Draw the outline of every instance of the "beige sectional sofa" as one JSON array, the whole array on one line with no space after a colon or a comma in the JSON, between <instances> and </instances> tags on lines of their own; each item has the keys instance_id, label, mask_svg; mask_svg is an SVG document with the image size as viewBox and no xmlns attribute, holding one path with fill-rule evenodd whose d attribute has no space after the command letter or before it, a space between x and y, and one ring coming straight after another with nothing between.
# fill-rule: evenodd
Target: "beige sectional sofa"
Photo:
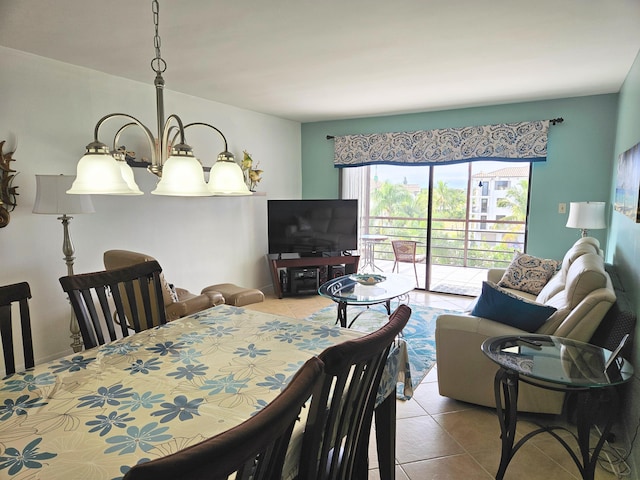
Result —
<instances>
[{"instance_id":1,"label":"beige sectional sofa","mask_svg":"<svg viewBox=\"0 0 640 480\"><path fill-rule=\"evenodd\" d=\"M611 280L604 267L604 260L597 239L586 237L577 241L566 253L560 268L537 295L509 289L511 293L530 301L555 307L556 311L535 333L560 336L588 342L616 298ZM438 316L436 330L437 371L440 395L476 404L495 407L494 377L498 367L481 353L481 345L485 339L493 336L527 334L523 330L491 320L466 314L455 315L448 314ZM518 402L518 411L557 414L563 410L564 394L521 383ZM504 273L500 268L488 271L488 281L498 284Z\"/></svg>"}]
</instances>

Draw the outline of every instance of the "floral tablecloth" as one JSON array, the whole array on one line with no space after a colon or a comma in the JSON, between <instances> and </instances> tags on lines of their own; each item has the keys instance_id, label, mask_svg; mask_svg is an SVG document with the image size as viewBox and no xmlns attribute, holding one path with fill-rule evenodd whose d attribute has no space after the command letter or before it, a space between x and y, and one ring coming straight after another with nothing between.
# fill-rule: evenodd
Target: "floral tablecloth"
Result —
<instances>
[{"instance_id":1,"label":"floral tablecloth","mask_svg":"<svg viewBox=\"0 0 640 480\"><path fill-rule=\"evenodd\" d=\"M134 464L170 454L237 425L263 407L276 396L305 361L331 345L362 336L360 332L223 305L117 341L40 365L29 371L0 380L0 478L23 479L120 479ZM381 397L395 390L397 380L403 380L410 389L410 379L404 378L407 368L406 348L400 343L390 356L389 371L383 383Z\"/></svg>"}]
</instances>

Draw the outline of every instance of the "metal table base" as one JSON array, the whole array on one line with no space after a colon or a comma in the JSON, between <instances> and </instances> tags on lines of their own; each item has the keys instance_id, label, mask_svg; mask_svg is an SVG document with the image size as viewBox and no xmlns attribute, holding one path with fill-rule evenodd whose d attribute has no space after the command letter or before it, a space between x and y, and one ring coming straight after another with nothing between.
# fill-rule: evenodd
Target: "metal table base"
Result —
<instances>
[{"instance_id":1,"label":"metal table base","mask_svg":"<svg viewBox=\"0 0 640 480\"><path fill-rule=\"evenodd\" d=\"M579 470L583 480L594 480L595 470L599 454L611 429L615 413L618 409L619 399L617 391L615 387L593 389L589 388L558 388L529 381L515 372L501 367L496 374L494 385L497 412L501 431L502 448L500 464L495 480L502 480L510 461L521 447L531 438L541 433L548 433L558 441L567 451ZM515 443L517 416L518 381L521 381L539 387L553 390L573 393L577 395L577 435L562 426L549 426L537 425L541 427L528 433ZM590 447L590 436L592 428L595 424L594 420L604 414L605 420L605 426L591 453ZM557 429L567 431L577 440L580 457L576 454L568 443L556 433ZM597 408L604 403L608 405L606 409Z\"/></svg>"}]
</instances>

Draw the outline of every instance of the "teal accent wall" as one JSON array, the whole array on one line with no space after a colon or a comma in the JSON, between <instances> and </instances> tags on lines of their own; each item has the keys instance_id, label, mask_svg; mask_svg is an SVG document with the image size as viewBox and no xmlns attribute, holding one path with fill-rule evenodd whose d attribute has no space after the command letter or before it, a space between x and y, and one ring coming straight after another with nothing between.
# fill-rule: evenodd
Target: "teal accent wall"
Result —
<instances>
[{"instance_id":1,"label":"teal accent wall","mask_svg":"<svg viewBox=\"0 0 640 480\"><path fill-rule=\"evenodd\" d=\"M616 267L620 275L623 285L636 313L640 318L640 225L617 212L613 212L609 232L609 259ZM619 155L640 142L640 53L630 71L620 92L614 155L613 162L611 193L609 202L613 202L616 170L615 163ZM640 328L636 327L633 356L632 361L636 371L635 377L627 388L625 399L624 422L627 429L627 440L632 437L640 419ZM630 478L637 478L640 471L640 448L636 445L630 459L633 473ZM636 443L640 442L637 438Z\"/></svg>"},{"instance_id":2,"label":"teal accent wall","mask_svg":"<svg viewBox=\"0 0 640 480\"><path fill-rule=\"evenodd\" d=\"M558 203L589 200L607 202L608 229L589 232L599 239L605 251L607 261L615 265L635 311L640 316L640 226L613 210L616 164L618 155L640 142L640 54L633 65L619 94L604 95L403 115L309 123L302 124L302 198L336 198L339 194L339 171L333 167L333 142L326 139L326 135L334 135L415 130L546 119L564 117L564 123L550 127L548 161L533 166L528 252L535 255L560 259L565 251L580 236L577 231L565 227L567 214L558 214ZM636 328L632 362L638 372L623 394L622 426L623 438L619 446L627 448L640 419L640 328ZM640 447L636 445L629 459L633 479L640 473Z\"/></svg>"},{"instance_id":3,"label":"teal accent wall","mask_svg":"<svg viewBox=\"0 0 640 480\"><path fill-rule=\"evenodd\" d=\"M302 198L337 198L339 194L339 172L333 165L333 141L325 138L330 135L422 130L549 119L563 116L564 122L549 128L548 161L534 164L532 173L530 218L527 251L531 254L548 258L561 259L568 248L579 236L579 230L565 228L568 213L558 214L558 204L574 201L609 201L612 181L613 161L612 154L616 137L618 94L608 94L564 99L410 114L308 123L302 124ZM606 247L606 230L590 232Z\"/></svg>"}]
</instances>

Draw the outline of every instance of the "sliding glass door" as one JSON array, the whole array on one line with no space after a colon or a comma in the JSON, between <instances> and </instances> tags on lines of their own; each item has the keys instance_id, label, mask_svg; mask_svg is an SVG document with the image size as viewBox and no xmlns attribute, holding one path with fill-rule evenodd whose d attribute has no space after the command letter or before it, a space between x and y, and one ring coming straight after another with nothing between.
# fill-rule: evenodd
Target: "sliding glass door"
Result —
<instances>
[{"instance_id":1,"label":"sliding glass door","mask_svg":"<svg viewBox=\"0 0 640 480\"><path fill-rule=\"evenodd\" d=\"M346 168L342 170L342 198L359 198L361 211L361 254L366 253L361 264L365 269L415 276L418 287L433 291L474 295L478 293L487 268L508 265L515 250L523 251L526 237L526 219L528 202L530 163L468 162L459 164L432 166L394 166L382 165ZM393 246L399 241L405 246L415 246L415 262L398 262Z\"/></svg>"}]
</instances>

